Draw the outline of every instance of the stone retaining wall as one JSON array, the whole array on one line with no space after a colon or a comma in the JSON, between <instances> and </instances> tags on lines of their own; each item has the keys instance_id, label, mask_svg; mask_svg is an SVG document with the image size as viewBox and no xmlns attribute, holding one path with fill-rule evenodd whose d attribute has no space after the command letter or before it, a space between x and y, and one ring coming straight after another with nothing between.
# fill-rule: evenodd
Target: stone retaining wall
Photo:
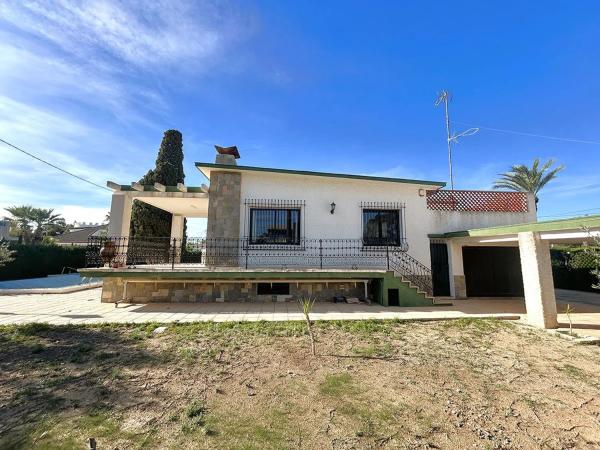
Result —
<instances>
[{"instance_id":1,"label":"stone retaining wall","mask_svg":"<svg viewBox=\"0 0 600 450\"><path fill-rule=\"evenodd\" d=\"M290 295L286 296L268 295L257 295L257 284L252 282L230 283L194 283L172 282L129 282L127 286L127 299L123 299L125 283L123 278L109 277L104 278L101 301L106 303L119 302L145 303L162 302L261 302L295 301L302 296L314 297L318 301L332 301L335 294L364 299L364 283L340 282L290 283Z\"/></svg>"}]
</instances>

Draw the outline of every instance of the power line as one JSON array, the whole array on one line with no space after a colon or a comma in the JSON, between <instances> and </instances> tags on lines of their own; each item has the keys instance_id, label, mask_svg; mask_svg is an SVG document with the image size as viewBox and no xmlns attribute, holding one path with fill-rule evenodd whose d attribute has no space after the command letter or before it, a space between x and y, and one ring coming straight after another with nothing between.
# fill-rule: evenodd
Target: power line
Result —
<instances>
[{"instance_id":1,"label":"power line","mask_svg":"<svg viewBox=\"0 0 600 450\"><path fill-rule=\"evenodd\" d=\"M112 191L104 186L98 184L79 176L49 162L44 160L39 157L28 152L12 144L1 138L0 137L0 142L29 156L53 168L73 177L79 180L108 191Z\"/></svg>"},{"instance_id":2,"label":"power line","mask_svg":"<svg viewBox=\"0 0 600 450\"><path fill-rule=\"evenodd\" d=\"M600 207L596 208L594 208L578 210L570 211L564 211L556 214L548 215L543 215L537 217L539 218L548 218L566 216L570 215L574 213L578 213L596 211L600 211Z\"/></svg>"},{"instance_id":3,"label":"power line","mask_svg":"<svg viewBox=\"0 0 600 450\"><path fill-rule=\"evenodd\" d=\"M596 141L573 138L567 138L552 136L530 133L512 130L503 129L487 127L458 121L453 121L453 123L476 127L480 129L510 134L526 136L531 137L535 137L547 139L567 142L587 144L596 145L600 145L600 141Z\"/></svg>"}]
</instances>

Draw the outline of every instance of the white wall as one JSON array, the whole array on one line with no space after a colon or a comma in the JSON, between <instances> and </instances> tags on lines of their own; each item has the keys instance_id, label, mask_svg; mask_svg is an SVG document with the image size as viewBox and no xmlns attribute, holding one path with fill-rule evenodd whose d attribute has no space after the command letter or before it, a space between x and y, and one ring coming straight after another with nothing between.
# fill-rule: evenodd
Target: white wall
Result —
<instances>
[{"instance_id":1,"label":"white wall","mask_svg":"<svg viewBox=\"0 0 600 450\"><path fill-rule=\"evenodd\" d=\"M362 221L361 202L405 202L405 234L409 247L408 253L429 267L430 263L429 242L428 234L503 224L523 222L532 215L496 213L464 213L431 211L427 209L425 197L419 196L419 189L431 189L433 186L401 183L288 174L242 171L240 224L241 236L248 233L248 220L244 200L255 199L305 200L306 205L303 209L302 229L301 236L310 239L336 239L362 239ZM336 202L335 214L330 214L330 202Z\"/></svg>"}]
</instances>

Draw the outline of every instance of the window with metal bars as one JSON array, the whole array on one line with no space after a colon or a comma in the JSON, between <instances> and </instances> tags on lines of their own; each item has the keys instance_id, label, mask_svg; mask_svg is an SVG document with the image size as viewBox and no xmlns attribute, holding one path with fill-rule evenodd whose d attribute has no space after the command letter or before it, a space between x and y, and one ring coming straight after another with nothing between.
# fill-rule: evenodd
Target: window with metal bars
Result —
<instances>
[{"instance_id":1,"label":"window with metal bars","mask_svg":"<svg viewBox=\"0 0 600 450\"><path fill-rule=\"evenodd\" d=\"M263 244L269 244L300 245L300 217L301 213L299 208L250 208L250 234L249 236L250 244L256 245Z\"/></svg>"},{"instance_id":2,"label":"window with metal bars","mask_svg":"<svg viewBox=\"0 0 600 450\"><path fill-rule=\"evenodd\" d=\"M401 232L400 211L388 209L362 209L363 219L363 244L367 246L377 246L381 245L400 246L402 233Z\"/></svg>"}]
</instances>

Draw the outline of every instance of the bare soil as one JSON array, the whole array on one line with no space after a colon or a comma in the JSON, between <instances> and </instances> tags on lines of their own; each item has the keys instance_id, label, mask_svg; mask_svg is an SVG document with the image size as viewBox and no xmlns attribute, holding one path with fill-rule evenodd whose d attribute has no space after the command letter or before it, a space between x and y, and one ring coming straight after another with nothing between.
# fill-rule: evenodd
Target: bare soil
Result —
<instances>
[{"instance_id":1,"label":"bare soil","mask_svg":"<svg viewBox=\"0 0 600 450\"><path fill-rule=\"evenodd\" d=\"M151 333L159 324L54 327L44 324L0 328L0 449L88 448L87 440L94 437L98 449L208 448L221 449L284 449L509 448L600 448L600 350L507 322L483 320L460 320L441 322L332 322L315 324L318 355L313 358L303 322L279 323L170 324L164 333Z\"/></svg>"}]
</instances>

